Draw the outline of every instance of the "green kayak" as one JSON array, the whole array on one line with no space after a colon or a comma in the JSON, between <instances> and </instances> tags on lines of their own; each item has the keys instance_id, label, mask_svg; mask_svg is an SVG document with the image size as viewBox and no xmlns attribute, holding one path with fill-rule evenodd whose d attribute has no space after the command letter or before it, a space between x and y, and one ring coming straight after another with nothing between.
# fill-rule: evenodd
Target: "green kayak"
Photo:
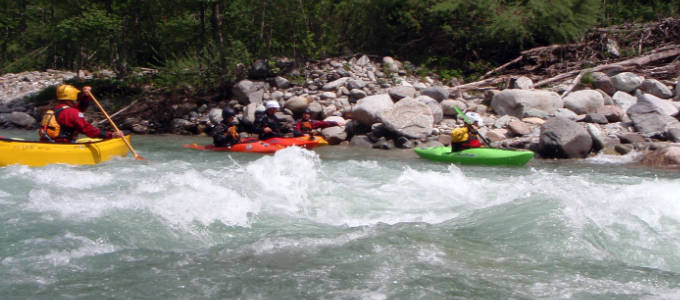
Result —
<instances>
[{"instance_id":1,"label":"green kayak","mask_svg":"<svg viewBox=\"0 0 680 300\"><path fill-rule=\"evenodd\" d=\"M533 158L534 153L530 151L507 150L494 148L473 148L455 152L450 152L451 148L447 146L438 146L440 147L420 148L414 148L415 152L421 157L429 160L474 165L505 165L520 166L525 164Z\"/></svg>"}]
</instances>

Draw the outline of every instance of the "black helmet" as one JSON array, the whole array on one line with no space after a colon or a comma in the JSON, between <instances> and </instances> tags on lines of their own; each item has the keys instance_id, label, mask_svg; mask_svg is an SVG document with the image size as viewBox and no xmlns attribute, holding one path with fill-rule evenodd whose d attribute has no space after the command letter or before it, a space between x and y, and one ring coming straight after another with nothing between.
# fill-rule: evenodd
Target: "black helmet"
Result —
<instances>
[{"instance_id":1,"label":"black helmet","mask_svg":"<svg viewBox=\"0 0 680 300\"><path fill-rule=\"evenodd\" d=\"M309 108L307 108L302 112L305 114L310 114L311 116L312 112Z\"/></svg>"},{"instance_id":2,"label":"black helmet","mask_svg":"<svg viewBox=\"0 0 680 300\"><path fill-rule=\"evenodd\" d=\"M224 120L229 119L227 118L233 117L235 116L235 112L230 108L226 107L222 110L222 116Z\"/></svg>"}]
</instances>

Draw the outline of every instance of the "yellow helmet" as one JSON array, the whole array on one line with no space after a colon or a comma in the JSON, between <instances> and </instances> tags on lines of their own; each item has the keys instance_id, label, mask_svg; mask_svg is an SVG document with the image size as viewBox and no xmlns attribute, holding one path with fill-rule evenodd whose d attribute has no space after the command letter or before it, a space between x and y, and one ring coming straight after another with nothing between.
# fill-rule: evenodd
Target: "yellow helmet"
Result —
<instances>
[{"instance_id":1,"label":"yellow helmet","mask_svg":"<svg viewBox=\"0 0 680 300\"><path fill-rule=\"evenodd\" d=\"M62 84L57 87L56 94L57 96L57 100L63 100L76 101L77 99L78 93L81 91L71 85L66 84Z\"/></svg>"}]
</instances>

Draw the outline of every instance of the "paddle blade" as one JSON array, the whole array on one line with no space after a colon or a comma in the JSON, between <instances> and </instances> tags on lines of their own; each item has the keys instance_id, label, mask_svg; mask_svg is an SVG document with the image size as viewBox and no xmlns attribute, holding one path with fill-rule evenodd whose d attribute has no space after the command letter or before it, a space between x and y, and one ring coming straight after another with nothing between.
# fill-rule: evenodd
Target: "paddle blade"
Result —
<instances>
[{"instance_id":1,"label":"paddle blade","mask_svg":"<svg viewBox=\"0 0 680 300\"><path fill-rule=\"evenodd\" d=\"M135 156L135 160L145 160L145 158L143 156L137 155Z\"/></svg>"}]
</instances>

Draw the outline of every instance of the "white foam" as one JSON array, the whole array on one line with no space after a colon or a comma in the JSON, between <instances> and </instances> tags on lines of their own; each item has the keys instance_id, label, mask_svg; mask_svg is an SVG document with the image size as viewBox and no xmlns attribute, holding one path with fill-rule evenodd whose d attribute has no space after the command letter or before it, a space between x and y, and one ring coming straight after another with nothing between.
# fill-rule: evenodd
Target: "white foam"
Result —
<instances>
[{"instance_id":1,"label":"white foam","mask_svg":"<svg viewBox=\"0 0 680 300\"><path fill-rule=\"evenodd\" d=\"M35 267L39 267L43 265L56 266L63 266L71 263L75 259L114 252L118 250L115 246L100 239L92 240L86 237L80 236L68 232L61 236L48 239L38 238L25 240L23 243L31 245L40 251L53 248L47 253L42 254L34 253L22 253L14 257L7 257L2 260L2 265L12 265L20 263L28 263ZM54 248L70 248L72 249L54 250ZM77 246L71 247L72 243Z\"/></svg>"}]
</instances>

